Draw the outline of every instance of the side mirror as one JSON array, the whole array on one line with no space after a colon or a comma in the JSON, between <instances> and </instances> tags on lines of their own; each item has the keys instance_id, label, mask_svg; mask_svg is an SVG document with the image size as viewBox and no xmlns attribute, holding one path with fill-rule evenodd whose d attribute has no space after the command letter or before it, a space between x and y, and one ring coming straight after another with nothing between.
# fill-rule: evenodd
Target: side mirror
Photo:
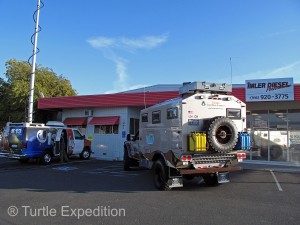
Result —
<instances>
[{"instance_id":1,"label":"side mirror","mask_svg":"<svg viewBox=\"0 0 300 225\"><path fill-rule=\"evenodd\" d=\"M131 135L129 134L126 135L126 140L129 141L131 141Z\"/></svg>"}]
</instances>

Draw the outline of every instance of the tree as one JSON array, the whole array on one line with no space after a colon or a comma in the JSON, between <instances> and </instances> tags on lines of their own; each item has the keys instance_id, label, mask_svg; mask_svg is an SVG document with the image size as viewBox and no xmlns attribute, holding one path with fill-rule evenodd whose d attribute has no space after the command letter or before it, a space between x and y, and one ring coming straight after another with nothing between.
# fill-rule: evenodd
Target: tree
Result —
<instances>
[{"instance_id":1,"label":"tree","mask_svg":"<svg viewBox=\"0 0 300 225\"><path fill-rule=\"evenodd\" d=\"M31 66L25 61L18 61L14 59L6 61L6 71L5 76L7 80L0 78L0 126L3 127L7 121L16 122L27 121L28 104L30 91L30 84ZM35 79L34 102L33 112L34 122L40 122L37 113L37 102L41 95L45 97L70 96L77 95L77 91L72 88L70 81L61 75L57 75L52 69L40 66L36 66Z\"/></svg>"}]
</instances>

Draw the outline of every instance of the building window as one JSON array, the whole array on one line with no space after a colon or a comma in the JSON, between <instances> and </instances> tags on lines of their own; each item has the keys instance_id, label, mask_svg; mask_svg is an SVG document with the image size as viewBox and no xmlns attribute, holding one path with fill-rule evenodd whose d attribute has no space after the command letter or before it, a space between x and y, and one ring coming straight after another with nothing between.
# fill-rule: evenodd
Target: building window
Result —
<instances>
[{"instance_id":1,"label":"building window","mask_svg":"<svg viewBox=\"0 0 300 225\"><path fill-rule=\"evenodd\" d=\"M160 111L156 111L152 112L152 123L154 124L162 122L161 121L161 111L159 110Z\"/></svg>"},{"instance_id":2,"label":"building window","mask_svg":"<svg viewBox=\"0 0 300 225\"><path fill-rule=\"evenodd\" d=\"M172 108L167 109L167 119L174 119L178 118L178 108L176 107Z\"/></svg>"},{"instance_id":3,"label":"building window","mask_svg":"<svg viewBox=\"0 0 300 225\"><path fill-rule=\"evenodd\" d=\"M138 132L139 126L139 119L131 118L130 119L130 134L136 134L137 130Z\"/></svg>"},{"instance_id":4,"label":"building window","mask_svg":"<svg viewBox=\"0 0 300 225\"><path fill-rule=\"evenodd\" d=\"M148 113L143 113L142 116L142 122L148 122Z\"/></svg>"},{"instance_id":5,"label":"building window","mask_svg":"<svg viewBox=\"0 0 300 225\"><path fill-rule=\"evenodd\" d=\"M97 134L118 134L118 125L95 125L94 128L94 133Z\"/></svg>"}]
</instances>

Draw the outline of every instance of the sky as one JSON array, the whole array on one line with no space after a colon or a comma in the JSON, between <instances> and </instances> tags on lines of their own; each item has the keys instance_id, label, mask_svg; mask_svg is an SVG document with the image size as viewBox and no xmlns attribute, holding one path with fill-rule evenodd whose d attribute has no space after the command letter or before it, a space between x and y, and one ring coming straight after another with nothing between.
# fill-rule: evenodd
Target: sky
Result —
<instances>
[{"instance_id":1,"label":"sky","mask_svg":"<svg viewBox=\"0 0 300 225\"><path fill-rule=\"evenodd\" d=\"M38 35L38 47L40 51L35 59L38 65L50 68L56 73L68 79L79 95L90 95L119 92L159 84L178 84L191 81L222 82L237 84L244 84L245 80L293 77L295 83L300 83L300 0L75 0L43 0L44 6L40 11L39 24L42 29ZM1 31L0 40L0 77L5 78L5 62L11 59L27 61L34 49L29 39L34 32L35 24L32 18L37 6L38 0L0 0L1 17L0 22Z\"/></svg>"}]
</instances>

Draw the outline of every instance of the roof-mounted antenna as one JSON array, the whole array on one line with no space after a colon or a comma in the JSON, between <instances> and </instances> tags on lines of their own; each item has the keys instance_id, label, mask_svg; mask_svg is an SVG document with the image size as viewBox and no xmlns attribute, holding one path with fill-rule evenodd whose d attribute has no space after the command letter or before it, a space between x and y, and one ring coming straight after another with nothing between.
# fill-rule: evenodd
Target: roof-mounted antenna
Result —
<instances>
[{"instance_id":1,"label":"roof-mounted antenna","mask_svg":"<svg viewBox=\"0 0 300 225\"><path fill-rule=\"evenodd\" d=\"M232 59L230 56L230 83L232 86Z\"/></svg>"},{"instance_id":2,"label":"roof-mounted antenna","mask_svg":"<svg viewBox=\"0 0 300 225\"><path fill-rule=\"evenodd\" d=\"M35 74L36 56L37 52L38 54L37 41L38 37L38 33L41 29L39 25L39 16L40 8L43 7L43 2L41 6L41 0L38 0L37 9L34 14L35 28L35 32L33 36L32 37L34 36L33 49L33 55L29 58L28 62L32 56L31 72L30 87L29 105L28 110L28 123L32 123L33 113L33 108L34 90Z\"/></svg>"}]
</instances>

